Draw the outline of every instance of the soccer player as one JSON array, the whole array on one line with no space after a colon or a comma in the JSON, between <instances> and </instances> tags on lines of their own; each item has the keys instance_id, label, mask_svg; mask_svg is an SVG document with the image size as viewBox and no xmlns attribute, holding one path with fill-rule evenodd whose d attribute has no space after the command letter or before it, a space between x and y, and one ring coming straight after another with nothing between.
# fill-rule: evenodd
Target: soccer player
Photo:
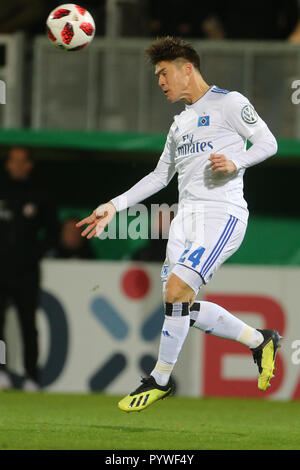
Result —
<instances>
[{"instance_id":1,"label":"soccer player","mask_svg":"<svg viewBox=\"0 0 300 470\"><path fill-rule=\"evenodd\" d=\"M163 325L157 362L149 377L142 379L142 385L119 402L119 409L126 411L140 411L173 391L171 374L190 327L196 327L208 333L240 342L251 349L259 370L258 386L259 390L266 390L273 375L276 352L281 338L277 330L256 329L246 324L221 307L213 303L195 300L200 288L208 283L224 261L238 249L245 235L248 216L247 204L243 196L243 175L246 168L259 163L277 152L277 143L264 121L260 118L246 97L235 91L231 92L206 83L200 72L200 59L193 47L181 39L167 37L156 40L146 51L154 67L158 83L170 104L182 100L185 104L185 109L175 117L168 134L164 149L155 169L125 193L98 207L91 215L79 222L77 226L88 225L81 234L88 237L99 236L116 213L145 199L165 187L177 171L178 175L179 203L178 212L171 225L167 247L166 260L162 270L164 289L165 319ZM247 139L253 145L246 151Z\"/></svg>"}]
</instances>

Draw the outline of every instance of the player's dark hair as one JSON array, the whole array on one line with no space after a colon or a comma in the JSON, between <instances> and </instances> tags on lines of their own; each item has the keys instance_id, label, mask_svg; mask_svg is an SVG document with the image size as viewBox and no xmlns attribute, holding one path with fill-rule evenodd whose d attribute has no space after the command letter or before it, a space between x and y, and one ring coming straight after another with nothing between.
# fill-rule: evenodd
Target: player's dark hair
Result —
<instances>
[{"instance_id":1,"label":"player's dark hair","mask_svg":"<svg viewBox=\"0 0 300 470\"><path fill-rule=\"evenodd\" d=\"M170 36L159 38L150 46L146 50L146 54L150 60L150 62L154 65L162 61L173 61L177 59L184 59L189 62L191 62L196 69L200 72L200 59L198 54L192 46L187 42L183 40L178 38L174 38Z\"/></svg>"}]
</instances>

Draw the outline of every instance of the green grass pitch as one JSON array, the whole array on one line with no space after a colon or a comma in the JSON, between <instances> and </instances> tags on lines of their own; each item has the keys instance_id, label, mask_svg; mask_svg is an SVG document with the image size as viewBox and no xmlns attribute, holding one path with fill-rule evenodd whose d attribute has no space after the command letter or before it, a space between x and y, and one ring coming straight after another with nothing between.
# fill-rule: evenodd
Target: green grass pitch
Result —
<instances>
[{"instance_id":1,"label":"green grass pitch","mask_svg":"<svg viewBox=\"0 0 300 470\"><path fill-rule=\"evenodd\" d=\"M246 399L192 398L172 397L158 402L140 413L124 413L117 408L118 397L95 394L82 395L70 394L25 393L17 392L0 392L0 449L37 450L89 450L93 449L118 450L144 450L245 449L300 449L300 401L286 402Z\"/></svg>"}]
</instances>

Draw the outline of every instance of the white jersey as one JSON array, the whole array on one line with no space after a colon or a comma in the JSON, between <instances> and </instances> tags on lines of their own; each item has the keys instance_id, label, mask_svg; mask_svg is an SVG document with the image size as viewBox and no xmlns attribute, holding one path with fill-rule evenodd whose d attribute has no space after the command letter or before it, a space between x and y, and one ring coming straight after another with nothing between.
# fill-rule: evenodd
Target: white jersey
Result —
<instances>
[{"instance_id":1,"label":"white jersey","mask_svg":"<svg viewBox=\"0 0 300 470\"><path fill-rule=\"evenodd\" d=\"M161 159L168 164L173 164L178 175L179 202L200 201L206 205L221 206L228 212L240 219L247 220L248 215L247 204L243 196L243 175L245 170L241 169L233 174L215 173L210 167L209 158L211 154L223 154L229 159L246 151L246 142L254 133L267 126L264 122L255 112L247 99L238 92L229 92L213 86L196 102L191 105L186 105L185 110L174 118Z\"/></svg>"},{"instance_id":2,"label":"white jersey","mask_svg":"<svg viewBox=\"0 0 300 470\"><path fill-rule=\"evenodd\" d=\"M186 105L184 111L174 117L174 121L169 131L164 149L155 170L144 178L124 194L112 200L118 211L143 200L158 191L167 185L177 171L178 174L179 203L201 203L207 208L212 207L219 208L246 222L248 217L247 204L243 195L243 179L244 169L257 163L276 153L277 149L277 143L264 121L259 117L247 98L237 92L231 92L212 86L199 100L190 105ZM223 154L235 163L237 171L231 174L215 173L211 168L209 158L211 154ZM254 144L247 152L246 147L247 139Z\"/></svg>"}]
</instances>

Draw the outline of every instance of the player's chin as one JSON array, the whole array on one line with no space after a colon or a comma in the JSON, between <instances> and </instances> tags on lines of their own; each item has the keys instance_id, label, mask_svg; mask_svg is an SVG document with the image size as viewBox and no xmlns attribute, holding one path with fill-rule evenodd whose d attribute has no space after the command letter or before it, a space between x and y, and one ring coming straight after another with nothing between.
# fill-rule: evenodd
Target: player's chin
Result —
<instances>
[{"instance_id":1,"label":"player's chin","mask_svg":"<svg viewBox=\"0 0 300 470\"><path fill-rule=\"evenodd\" d=\"M169 95L166 95L167 100L171 103L174 103L179 101L180 99L180 98L172 96L173 95L167 94Z\"/></svg>"}]
</instances>

